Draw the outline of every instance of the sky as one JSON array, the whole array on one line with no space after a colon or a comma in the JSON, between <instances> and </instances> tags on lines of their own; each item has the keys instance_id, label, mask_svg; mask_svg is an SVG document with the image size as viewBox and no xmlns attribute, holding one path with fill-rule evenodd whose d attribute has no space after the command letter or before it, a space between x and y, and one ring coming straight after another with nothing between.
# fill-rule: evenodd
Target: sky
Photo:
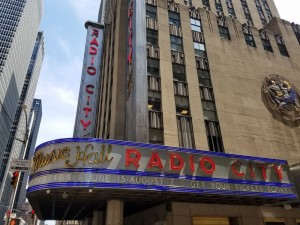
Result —
<instances>
[{"instance_id":1,"label":"sky","mask_svg":"<svg viewBox=\"0 0 300 225\"><path fill-rule=\"evenodd\" d=\"M76 112L76 108L78 97L81 75L86 34L86 30L83 23L88 20L97 21L98 13L100 5L100 1L94 0L44 0L43 6L44 10L40 30L44 32L45 44L45 54L36 92L35 97L42 100L42 109L43 113L37 143L37 145L50 140L61 138L72 137Z\"/></svg>"},{"instance_id":2,"label":"sky","mask_svg":"<svg viewBox=\"0 0 300 225\"><path fill-rule=\"evenodd\" d=\"M86 33L84 23L88 20L97 21L97 18L100 5L100 0L44 0L44 12L41 25L40 30L44 32L45 42L45 55L35 97L42 100L42 106L43 114L38 136L37 145L47 141L62 138L72 137L74 125L81 75ZM300 24L300 15L299 11L300 5L300 0L275 0L281 18ZM54 224L54 222L47 221L47 224Z\"/></svg>"}]
</instances>

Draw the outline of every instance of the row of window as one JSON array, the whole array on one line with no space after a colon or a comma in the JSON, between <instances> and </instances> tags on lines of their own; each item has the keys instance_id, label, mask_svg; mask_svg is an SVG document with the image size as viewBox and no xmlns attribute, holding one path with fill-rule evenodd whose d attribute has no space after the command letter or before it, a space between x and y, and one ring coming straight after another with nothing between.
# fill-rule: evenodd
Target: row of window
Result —
<instances>
[{"instance_id":1,"label":"row of window","mask_svg":"<svg viewBox=\"0 0 300 225\"><path fill-rule=\"evenodd\" d=\"M246 20L253 24L252 19L247 2L246 0L240 0L241 2ZM260 4L259 0L255 0L259 16L260 16L263 25L267 24L266 23L266 21L264 13ZM236 15L232 2L232 0L226 0L227 9L229 14L230 15L235 17ZM215 4L215 9L216 7L217 12L223 13L223 8L220 0L214 0ZM264 6L267 14L268 14L268 19L270 20L272 19L272 15L269 7L266 1L263 1ZM202 3L204 7L210 10L211 9L209 0L202 0Z\"/></svg>"},{"instance_id":2,"label":"row of window","mask_svg":"<svg viewBox=\"0 0 300 225\"><path fill-rule=\"evenodd\" d=\"M5 0L7 1L2 1L2 4L6 6L4 8L12 9L13 10L21 8L23 8L26 2L26 0L15 0L13 1L9 0Z\"/></svg>"},{"instance_id":3,"label":"row of window","mask_svg":"<svg viewBox=\"0 0 300 225\"><path fill-rule=\"evenodd\" d=\"M8 25L4 25L1 27L1 33L4 33L2 31L7 30L5 31L10 31L15 32L17 28L17 26Z\"/></svg>"},{"instance_id":4,"label":"row of window","mask_svg":"<svg viewBox=\"0 0 300 225\"><path fill-rule=\"evenodd\" d=\"M1 18L5 19L10 17L8 16L11 15L15 17L19 17L21 14L23 10L23 8L18 9L20 10L14 10L6 9L0 10L0 14Z\"/></svg>"},{"instance_id":5,"label":"row of window","mask_svg":"<svg viewBox=\"0 0 300 225\"><path fill-rule=\"evenodd\" d=\"M171 36L171 49L178 52L183 52L182 41L182 37ZM157 31L151 30L148 29L147 34L147 42L157 46L158 42L158 36ZM169 23L180 27L180 15L177 13L169 11ZM220 37L230 40L230 34L227 26L218 25ZM192 18L190 19L191 25L191 29L196 32L202 32L202 27L200 21ZM196 55L204 57L204 53L205 49L204 44L194 42L195 51ZM152 18L157 18L156 11L156 7L147 4L146 7L147 15ZM256 47L256 45L252 34L244 33L245 41L248 46ZM268 51L273 52L273 50L269 40L262 39L262 43L265 50ZM278 45L279 48L282 55L288 56L288 52L283 45ZM244 9L248 9L248 6L246 0L241 0ZM250 15L249 20L252 20Z\"/></svg>"},{"instance_id":6,"label":"row of window","mask_svg":"<svg viewBox=\"0 0 300 225\"><path fill-rule=\"evenodd\" d=\"M220 37L225 38L223 39L231 40L230 34L227 25L225 17L220 18L220 16L218 16L217 19L222 21L222 23L219 23L218 21L218 26ZM256 47L255 41L252 33L250 29L251 29L249 25L244 24L243 27L245 41L247 45L252 47ZM271 52L273 52L273 50L271 44L267 35L264 31L261 31L260 34L261 40L264 50ZM280 52L283 56L289 57L289 55L285 45L283 41L278 41L277 37L276 39L277 44Z\"/></svg>"},{"instance_id":7,"label":"row of window","mask_svg":"<svg viewBox=\"0 0 300 225\"><path fill-rule=\"evenodd\" d=\"M13 37L14 37L15 33L15 29L13 30L0 30L0 35L8 36Z\"/></svg>"},{"instance_id":8,"label":"row of window","mask_svg":"<svg viewBox=\"0 0 300 225\"><path fill-rule=\"evenodd\" d=\"M2 13L1 12L0 16L2 16L3 24L9 24L7 25L17 26L19 21L20 21L20 14L22 13L18 12L18 15L14 15L8 12L3 13L5 12ZM17 13L16 11L15 13Z\"/></svg>"}]
</instances>

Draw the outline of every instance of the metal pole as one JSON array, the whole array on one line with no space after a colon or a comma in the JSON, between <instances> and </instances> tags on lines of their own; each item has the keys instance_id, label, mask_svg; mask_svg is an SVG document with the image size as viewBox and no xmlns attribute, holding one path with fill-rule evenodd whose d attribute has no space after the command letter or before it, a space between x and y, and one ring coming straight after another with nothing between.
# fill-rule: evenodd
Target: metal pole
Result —
<instances>
[{"instance_id":1,"label":"metal pole","mask_svg":"<svg viewBox=\"0 0 300 225\"><path fill-rule=\"evenodd\" d=\"M24 139L23 141L18 139L15 139L22 142L24 147L23 152L22 159L24 159L28 142L28 138L29 130L28 125L27 110L26 112L27 107L24 103L22 106L22 110L24 111L25 117L25 127L26 129ZM13 212L14 203L19 184L19 180L22 172L19 172L16 188L13 188L13 190L10 197L9 204L7 205L11 206L11 212ZM11 153L10 156L10 160L6 169L5 177L7 177L7 175L9 170L11 158ZM10 214L6 216L5 224L3 225L8 225L9 223L10 218ZM4 188L4 184L2 188ZM18 211L17 209L16 211ZM21 153L22 155L22 152ZM2 195L1 196L2 198Z\"/></svg>"}]
</instances>

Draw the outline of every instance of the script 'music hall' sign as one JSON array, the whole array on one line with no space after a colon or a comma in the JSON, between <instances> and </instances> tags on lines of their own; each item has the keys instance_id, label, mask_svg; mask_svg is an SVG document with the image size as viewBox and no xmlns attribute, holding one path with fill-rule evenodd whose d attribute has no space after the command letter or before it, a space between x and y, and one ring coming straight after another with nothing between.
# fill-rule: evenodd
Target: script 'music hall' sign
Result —
<instances>
[{"instance_id":1,"label":"script 'music hall' sign","mask_svg":"<svg viewBox=\"0 0 300 225\"><path fill-rule=\"evenodd\" d=\"M71 138L52 141L38 146L34 155L28 193L43 189L76 187L117 189L130 189L135 192L145 190L173 192L223 194L276 198L296 198L294 187L290 179L287 161L272 159L228 154L148 144L104 139L81 139Z\"/></svg>"}]
</instances>

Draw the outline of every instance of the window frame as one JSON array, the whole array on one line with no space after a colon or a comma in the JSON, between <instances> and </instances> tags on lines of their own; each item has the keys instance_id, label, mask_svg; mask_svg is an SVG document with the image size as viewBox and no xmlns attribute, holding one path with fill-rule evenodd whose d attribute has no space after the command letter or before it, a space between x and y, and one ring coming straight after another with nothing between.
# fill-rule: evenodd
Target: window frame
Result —
<instances>
[{"instance_id":1,"label":"window frame","mask_svg":"<svg viewBox=\"0 0 300 225\"><path fill-rule=\"evenodd\" d=\"M156 7L152 5L146 4L146 16L148 16L148 17L153 19L157 19L157 7ZM148 10L150 9L156 9L154 10Z\"/></svg>"},{"instance_id":2,"label":"window frame","mask_svg":"<svg viewBox=\"0 0 300 225\"><path fill-rule=\"evenodd\" d=\"M202 32L202 25L200 20L192 18L190 18L191 30L198 32ZM199 23L199 24L197 23L198 21ZM194 28L196 29L193 29Z\"/></svg>"},{"instance_id":3,"label":"window frame","mask_svg":"<svg viewBox=\"0 0 300 225\"><path fill-rule=\"evenodd\" d=\"M183 42L182 38L177 36L171 35L170 34L170 38L171 50L183 53Z\"/></svg>"},{"instance_id":4,"label":"window frame","mask_svg":"<svg viewBox=\"0 0 300 225\"><path fill-rule=\"evenodd\" d=\"M176 26L181 26L180 18L180 14L175 12L170 11L168 12L169 20L169 24L172 24Z\"/></svg>"},{"instance_id":5,"label":"window frame","mask_svg":"<svg viewBox=\"0 0 300 225\"><path fill-rule=\"evenodd\" d=\"M146 39L147 43L152 44L150 45L158 46L158 31L150 29L147 29L146 34ZM150 36L147 34L151 34L151 36ZM147 40L152 40L150 41Z\"/></svg>"}]
</instances>

